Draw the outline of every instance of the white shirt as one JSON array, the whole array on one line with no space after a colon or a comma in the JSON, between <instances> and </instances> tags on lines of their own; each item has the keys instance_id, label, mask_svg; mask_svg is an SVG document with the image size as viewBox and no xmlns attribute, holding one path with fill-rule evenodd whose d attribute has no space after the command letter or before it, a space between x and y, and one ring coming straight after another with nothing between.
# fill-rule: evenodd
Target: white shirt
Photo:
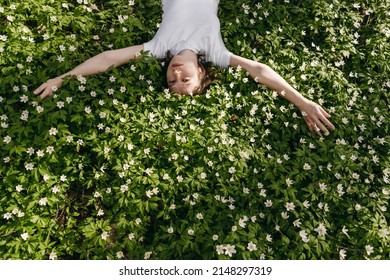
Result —
<instances>
[{"instance_id":1,"label":"white shirt","mask_svg":"<svg viewBox=\"0 0 390 280\"><path fill-rule=\"evenodd\" d=\"M206 60L211 62L216 65L224 68L229 66L232 53L227 50L222 39L220 32L220 23L217 15L219 0L162 0L163 8L163 12L162 21L157 32L152 40L144 44L144 51L148 51L159 59L165 58L168 50L174 56L184 49L189 49L197 53L204 51Z\"/></svg>"}]
</instances>

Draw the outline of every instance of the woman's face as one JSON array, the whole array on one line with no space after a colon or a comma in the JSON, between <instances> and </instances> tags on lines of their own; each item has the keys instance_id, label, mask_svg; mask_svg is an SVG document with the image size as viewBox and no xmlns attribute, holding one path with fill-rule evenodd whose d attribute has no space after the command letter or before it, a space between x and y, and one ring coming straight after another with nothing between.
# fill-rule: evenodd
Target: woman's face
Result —
<instances>
[{"instance_id":1,"label":"woman's face","mask_svg":"<svg viewBox=\"0 0 390 280\"><path fill-rule=\"evenodd\" d=\"M190 94L196 91L200 86L202 70L197 64L192 61L180 56L175 56L171 61L168 67L166 75L169 88L173 91L179 94L186 95Z\"/></svg>"}]
</instances>

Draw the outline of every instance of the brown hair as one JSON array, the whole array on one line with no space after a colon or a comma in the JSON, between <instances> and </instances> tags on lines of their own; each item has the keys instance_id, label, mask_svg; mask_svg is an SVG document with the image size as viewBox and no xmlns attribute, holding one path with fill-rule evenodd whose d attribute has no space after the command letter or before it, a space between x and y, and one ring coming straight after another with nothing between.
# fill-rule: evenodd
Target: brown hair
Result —
<instances>
[{"instance_id":1,"label":"brown hair","mask_svg":"<svg viewBox=\"0 0 390 280\"><path fill-rule=\"evenodd\" d=\"M202 51L197 54L198 64L198 66L202 69L203 75L201 78L200 84L198 88L191 94L196 95L204 94L212 82L217 76L217 72L213 66L214 65L210 62L206 62L205 59L205 53ZM162 61L166 64L164 64L163 69L164 73L166 73L168 68L168 66L171 61L173 57L172 53L169 51L167 51L165 59ZM168 82L166 78L166 75L163 75L164 79L164 87L168 88L169 87Z\"/></svg>"}]
</instances>

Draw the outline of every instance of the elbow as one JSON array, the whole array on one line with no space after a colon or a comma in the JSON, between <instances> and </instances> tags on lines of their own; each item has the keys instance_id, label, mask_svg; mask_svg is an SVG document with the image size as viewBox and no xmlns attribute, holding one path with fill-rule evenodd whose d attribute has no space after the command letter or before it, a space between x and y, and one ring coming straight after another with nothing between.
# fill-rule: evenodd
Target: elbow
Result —
<instances>
[{"instance_id":1,"label":"elbow","mask_svg":"<svg viewBox=\"0 0 390 280\"><path fill-rule=\"evenodd\" d=\"M110 50L107 51L105 51L99 54L102 67L106 69L103 69L103 71L105 71L112 67L116 67L118 66L115 61L114 51Z\"/></svg>"},{"instance_id":2,"label":"elbow","mask_svg":"<svg viewBox=\"0 0 390 280\"><path fill-rule=\"evenodd\" d=\"M270 74L269 73L273 71L271 67L265 64L261 63L255 63L257 64L253 65L253 68L251 72L254 79L258 82L262 83L265 77L266 77Z\"/></svg>"},{"instance_id":3,"label":"elbow","mask_svg":"<svg viewBox=\"0 0 390 280\"><path fill-rule=\"evenodd\" d=\"M267 73L268 73L273 70L272 69L271 67L265 64L261 63L257 63L255 67L256 67L256 73L261 76L266 74Z\"/></svg>"}]
</instances>

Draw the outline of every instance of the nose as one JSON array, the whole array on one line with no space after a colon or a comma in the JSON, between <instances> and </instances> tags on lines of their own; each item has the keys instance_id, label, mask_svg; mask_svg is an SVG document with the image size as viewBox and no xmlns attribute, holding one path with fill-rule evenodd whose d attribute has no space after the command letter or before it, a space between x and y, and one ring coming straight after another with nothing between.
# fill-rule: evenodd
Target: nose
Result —
<instances>
[{"instance_id":1,"label":"nose","mask_svg":"<svg viewBox=\"0 0 390 280\"><path fill-rule=\"evenodd\" d=\"M174 71L173 69L173 74L176 79L179 78L180 74L181 74L181 70L175 69Z\"/></svg>"}]
</instances>

